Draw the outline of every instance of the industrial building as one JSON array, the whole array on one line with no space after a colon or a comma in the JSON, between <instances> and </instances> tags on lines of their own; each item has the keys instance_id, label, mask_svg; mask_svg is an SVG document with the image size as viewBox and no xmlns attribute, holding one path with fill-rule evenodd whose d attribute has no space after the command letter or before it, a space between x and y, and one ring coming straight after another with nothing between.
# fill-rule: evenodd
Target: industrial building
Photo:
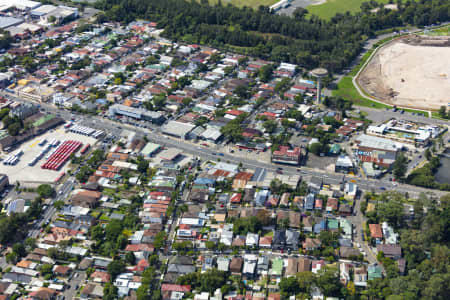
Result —
<instances>
[{"instance_id":1,"label":"industrial building","mask_svg":"<svg viewBox=\"0 0 450 300\"><path fill-rule=\"evenodd\" d=\"M177 121L169 121L167 124L162 127L162 133L179 138L186 139L188 139L187 138L189 134L196 126L192 124L179 122Z\"/></svg>"},{"instance_id":2,"label":"industrial building","mask_svg":"<svg viewBox=\"0 0 450 300\"><path fill-rule=\"evenodd\" d=\"M26 11L34 9L42 5L41 3L37 1L23 0L17 1L19 0L0 0L0 11L5 11L14 8L18 10Z\"/></svg>"},{"instance_id":3,"label":"industrial building","mask_svg":"<svg viewBox=\"0 0 450 300\"><path fill-rule=\"evenodd\" d=\"M112 118L117 115L120 115L133 118L133 119L149 121L155 124L161 124L165 121L165 117L160 112L156 112L150 111L143 109L131 107L124 105L118 104L114 104L109 109L109 114Z\"/></svg>"},{"instance_id":4,"label":"industrial building","mask_svg":"<svg viewBox=\"0 0 450 300\"><path fill-rule=\"evenodd\" d=\"M160 151L161 147L160 145L153 143L150 142L145 145L145 147L141 150L141 154L145 157L150 157L152 156L159 151Z\"/></svg>"},{"instance_id":5,"label":"industrial building","mask_svg":"<svg viewBox=\"0 0 450 300\"><path fill-rule=\"evenodd\" d=\"M52 23L48 21L52 18L54 18L54 22L59 23L66 19L71 18L78 18L78 9L76 8L65 6L44 5L32 10L30 13L33 18L39 18L41 22L46 23Z\"/></svg>"},{"instance_id":6,"label":"industrial building","mask_svg":"<svg viewBox=\"0 0 450 300\"><path fill-rule=\"evenodd\" d=\"M0 16L0 29L6 29L10 27L18 25L24 22L24 20L20 18L17 18L5 16Z\"/></svg>"},{"instance_id":7,"label":"industrial building","mask_svg":"<svg viewBox=\"0 0 450 300\"><path fill-rule=\"evenodd\" d=\"M439 126L435 125L431 125L417 124L411 121L391 119L387 122L382 124L376 125L372 125L367 128L367 134L377 136L384 137L392 140L397 141L404 143L417 144L425 146L429 144L431 138L435 138L445 130Z\"/></svg>"},{"instance_id":8,"label":"industrial building","mask_svg":"<svg viewBox=\"0 0 450 300\"><path fill-rule=\"evenodd\" d=\"M382 167L389 168L395 161L398 152L404 148L403 144L387 139L363 134L355 139L356 145L356 150L358 158L363 162L369 162L373 163Z\"/></svg>"}]
</instances>

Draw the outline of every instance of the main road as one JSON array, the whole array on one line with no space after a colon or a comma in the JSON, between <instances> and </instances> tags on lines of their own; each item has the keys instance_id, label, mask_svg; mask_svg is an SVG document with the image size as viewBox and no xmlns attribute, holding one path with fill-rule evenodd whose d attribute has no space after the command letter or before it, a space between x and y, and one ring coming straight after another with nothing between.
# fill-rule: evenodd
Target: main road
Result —
<instances>
[{"instance_id":1,"label":"main road","mask_svg":"<svg viewBox=\"0 0 450 300\"><path fill-rule=\"evenodd\" d=\"M39 103L43 109L50 113L58 115L64 119L69 120L74 116L79 119L82 119L82 125L114 133L125 129L130 130L145 136L151 141L169 147L177 148L185 152L206 160L216 160L220 157L222 161L238 164L242 162L242 166L250 169L263 168L269 171L276 172L280 165L254 159L243 159L229 153L221 153L219 157L216 150L200 147L196 144L166 136L159 132L159 127L155 126L151 129L143 128L128 124L121 123L97 116L90 116L85 118L83 115L75 115L71 112L63 109L59 109L52 105L44 103ZM370 191L380 192L386 190L395 190L399 192L406 193L413 197L422 192L428 193L433 192L441 195L442 192L399 183L395 186L388 182L374 179L365 179L357 177L347 177L362 189ZM336 173L323 170L301 167L301 170L297 167L283 165L283 173L286 175L292 175L299 174L306 178L314 176L322 177L325 182L331 184L338 184L342 182L343 174ZM29 102L6 93L4 95L18 102Z\"/></svg>"}]
</instances>

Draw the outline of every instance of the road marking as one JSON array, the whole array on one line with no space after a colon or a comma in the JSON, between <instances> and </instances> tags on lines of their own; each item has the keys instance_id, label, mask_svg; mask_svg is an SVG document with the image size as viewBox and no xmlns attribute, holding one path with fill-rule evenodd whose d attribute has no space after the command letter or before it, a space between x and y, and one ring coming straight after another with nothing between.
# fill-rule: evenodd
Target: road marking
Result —
<instances>
[{"instance_id":1,"label":"road marking","mask_svg":"<svg viewBox=\"0 0 450 300\"><path fill-rule=\"evenodd\" d=\"M30 148L32 148L36 146L36 145L40 143L40 140L36 140L33 144L30 145Z\"/></svg>"}]
</instances>

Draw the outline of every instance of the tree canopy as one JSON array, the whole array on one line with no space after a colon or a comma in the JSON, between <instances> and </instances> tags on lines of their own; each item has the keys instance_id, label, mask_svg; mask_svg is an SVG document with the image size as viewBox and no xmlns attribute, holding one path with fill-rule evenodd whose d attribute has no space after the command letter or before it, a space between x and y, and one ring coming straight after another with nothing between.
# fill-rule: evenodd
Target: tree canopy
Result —
<instances>
[{"instance_id":1,"label":"tree canopy","mask_svg":"<svg viewBox=\"0 0 450 300\"><path fill-rule=\"evenodd\" d=\"M128 23L141 18L157 22L159 27L165 29L163 34L175 40L184 40L191 43L209 44L218 47L229 48L247 55L258 56L264 59L294 63L307 68L322 66L333 72L348 66L359 53L365 41L377 31L389 28L410 25L420 26L449 20L449 2L445 0L399 2L398 10L381 9L372 14L368 8L355 15L345 14L338 14L328 22L313 15L308 18L303 17L305 11L297 11L294 17L272 14L267 6L256 10L248 7L238 8L231 5L222 5L222 1L215 5L211 5L206 1L164 0L101 0L96 2L96 7L106 11L104 19ZM269 73L265 68L260 76L262 81L267 80Z\"/></svg>"}]
</instances>

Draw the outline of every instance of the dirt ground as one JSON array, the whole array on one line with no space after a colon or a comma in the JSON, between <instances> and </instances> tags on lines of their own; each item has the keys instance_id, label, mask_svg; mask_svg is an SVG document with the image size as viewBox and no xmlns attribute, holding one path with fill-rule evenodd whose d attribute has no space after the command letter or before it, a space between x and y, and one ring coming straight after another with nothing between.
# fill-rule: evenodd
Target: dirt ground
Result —
<instances>
[{"instance_id":1,"label":"dirt ground","mask_svg":"<svg viewBox=\"0 0 450 300\"><path fill-rule=\"evenodd\" d=\"M427 37L414 35L388 44L376 53L358 79L359 85L369 94L380 100L393 105L429 110L437 110L441 106L447 106L450 102L450 37Z\"/></svg>"}]
</instances>

